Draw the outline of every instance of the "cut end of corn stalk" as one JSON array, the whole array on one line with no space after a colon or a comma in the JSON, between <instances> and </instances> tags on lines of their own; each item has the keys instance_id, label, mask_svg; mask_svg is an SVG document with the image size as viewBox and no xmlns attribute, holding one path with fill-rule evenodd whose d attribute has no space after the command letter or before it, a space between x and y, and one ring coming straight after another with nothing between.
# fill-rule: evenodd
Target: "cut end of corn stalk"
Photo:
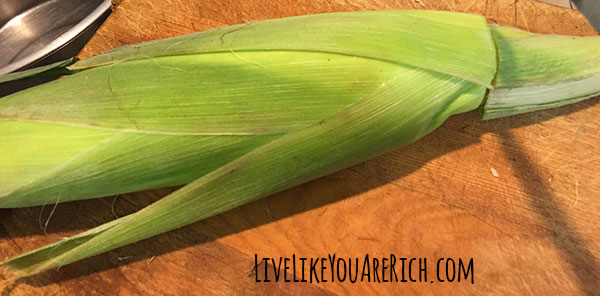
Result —
<instances>
[{"instance_id":1,"label":"cut end of corn stalk","mask_svg":"<svg viewBox=\"0 0 600 296\"><path fill-rule=\"evenodd\" d=\"M482 119L491 119L529 112L558 107L600 95L600 37L580 37L534 34L509 27L491 25L492 32L498 48L499 66L494 88L490 91L487 100L482 109Z\"/></svg>"},{"instance_id":2,"label":"cut end of corn stalk","mask_svg":"<svg viewBox=\"0 0 600 296\"><path fill-rule=\"evenodd\" d=\"M120 47L68 66L74 75L0 99L0 136L5 144L0 147L0 207L22 207L90 198L172 185L190 184L136 213L6 261L2 265L22 275L33 274L82 259L183 226L355 164L413 142L435 129L453 114L471 111L482 105L487 91L490 95L481 110L487 119L570 103L599 93L599 37L581 38L533 34L511 28L487 25L483 16L437 11L373 11L316 15L248 23L174 38Z\"/></svg>"}]
</instances>

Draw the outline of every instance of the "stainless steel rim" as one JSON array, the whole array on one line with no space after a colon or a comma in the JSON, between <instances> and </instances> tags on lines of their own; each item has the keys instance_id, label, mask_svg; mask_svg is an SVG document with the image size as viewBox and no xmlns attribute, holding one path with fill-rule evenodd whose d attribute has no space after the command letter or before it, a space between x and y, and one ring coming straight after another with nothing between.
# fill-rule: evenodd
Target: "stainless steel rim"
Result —
<instances>
[{"instance_id":1,"label":"stainless steel rim","mask_svg":"<svg viewBox=\"0 0 600 296\"><path fill-rule=\"evenodd\" d=\"M0 74L6 74L15 71L43 58L59 49L66 44L77 37L77 36L83 32L107 11L111 8L111 0L104 0L101 4L77 24L45 46L42 49L8 65L0 68Z\"/></svg>"}]
</instances>

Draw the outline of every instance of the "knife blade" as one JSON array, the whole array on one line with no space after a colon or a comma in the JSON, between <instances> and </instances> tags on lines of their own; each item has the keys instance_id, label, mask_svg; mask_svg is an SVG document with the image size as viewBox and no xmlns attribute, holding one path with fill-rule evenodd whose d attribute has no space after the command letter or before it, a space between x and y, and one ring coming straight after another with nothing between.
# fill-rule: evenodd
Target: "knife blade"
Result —
<instances>
[{"instance_id":1,"label":"knife blade","mask_svg":"<svg viewBox=\"0 0 600 296\"><path fill-rule=\"evenodd\" d=\"M600 32L600 0L570 0L580 12L587 18L590 23L595 29L598 32Z\"/></svg>"}]
</instances>

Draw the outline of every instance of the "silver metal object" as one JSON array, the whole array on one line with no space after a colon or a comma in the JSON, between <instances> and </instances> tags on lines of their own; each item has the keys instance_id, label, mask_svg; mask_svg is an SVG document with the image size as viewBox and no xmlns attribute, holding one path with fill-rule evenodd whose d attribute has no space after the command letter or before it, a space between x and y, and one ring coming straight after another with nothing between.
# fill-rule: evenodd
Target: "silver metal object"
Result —
<instances>
[{"instance_id":1,"label":"silver metal object","mask_svg":"<svg viewBox=\"0 0 600 296\"><path fill-rule=\"evenodd\" d=\"M579 10L584 14L590 23L595 29L596 31L600 33L600 0L570 0L576 7Z\"/></svg>"},{"instance_id":2,"label":"silver metal object","mask_svg":"<svg viewBox=\"0 0 600 296\"><path fill-rule=\"evenodd\" d=\"M96 22L109 12L111 4L111 0L0 0L0 75L24 68L33 64L39 65L41 60L45 59L64 48L81 36Z\"/></svg>"},{"instance_id":3,"label":"silver metal object","mask_svg":"<svg viewBox=\"0 0 600 296\"><path fill-rule=\"evenodd\" d=\"M566 7L570 8L572 7L570 1L571 0L540 0L540 1L549 3L554 5Z\"/></svg>"}]
</instances>

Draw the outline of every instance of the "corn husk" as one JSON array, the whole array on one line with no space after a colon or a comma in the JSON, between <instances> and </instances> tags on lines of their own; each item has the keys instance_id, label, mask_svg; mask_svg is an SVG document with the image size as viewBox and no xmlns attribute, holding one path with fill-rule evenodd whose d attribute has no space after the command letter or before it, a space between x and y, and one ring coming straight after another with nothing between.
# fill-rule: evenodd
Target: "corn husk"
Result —
<instances>
[{"instance_id":1,"label":"corn husk","mask_svg":"<svg viewBox=\"0 0 600 296\"><path fill-rule=\"evenodd\" d=\"M180 227L363 161L395 148L412 143L437 127L450 115L477 109L484 101L486 92L496 83L506 89L536 86L555 77L536 78L532 71L513 75L522 65L514 61L522 58L519 50L511 60L509 48L512 41L530 37L529 33L487 25L483 16L456 13L425 11L381 11L316 15L243 24L175 38L122 47L68 66L67 70L77 72L65 78L3 98L0 102L0 134L10 147L0 151L0 207L15 207L36 205L103 196L164 186L189 184L138 212L4 262L4 266L22 275L32 274L63 265ZM554 85L584 80L597 74L599 69L575 68L581 61L558 52L552 57L573 62L572 73L552 80ZM498 108L484 108L484 114L504 116L524 111L513 106L499 113ZM510 99L496 95L493 107ZM559 97L560 103L574 98ZM535 104L548 104L552 98Z\"/></svg>"},{"instance_id":2,"label":"corn husk","mask_svg":"<svg viewBox=\"0 0 600 296\"><path fill-rule=\"evenodd\" d=\"M490 92L486 102L482 109L483 119L492 119L517 114L557 107L578 102L596 96L600 95L600 37L580 37L534 34L506 26L491 25L491 29L498 48L499 67L494 87Z\"/></svg>"},{"instance_id":3,"label":"corn husk","mask_svg":"<svg viewBox=\"0 0 600 296\"><path fill-rule=\"evenodd\" d=\"M318 15L245 24L159 41L122 47L74 64L68 69L81 72L51 83L3 98L0 102L0 130L6 143L0 155L0 207L29 206L104 196L152 188L185 184L282 135L308 126L356 102L391 78L399 66L433 70L489 87L495 73L495 56L489 29L480 16L439 12L407 11L390 11ZM461 23L450 30L446 26L451 22Z\"/></svg>"}]
</instances>

